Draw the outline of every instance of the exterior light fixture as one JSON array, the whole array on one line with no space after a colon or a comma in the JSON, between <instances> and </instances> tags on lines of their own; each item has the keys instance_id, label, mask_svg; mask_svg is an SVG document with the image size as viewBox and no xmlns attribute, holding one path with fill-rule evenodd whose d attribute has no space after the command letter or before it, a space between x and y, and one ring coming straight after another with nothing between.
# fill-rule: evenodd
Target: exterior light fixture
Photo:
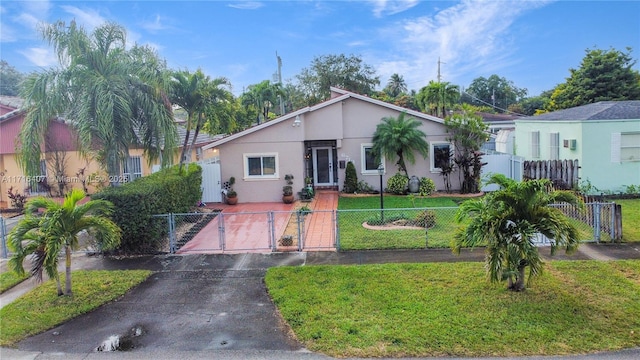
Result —
<instances>
[{"instance_id":1,"label":"exterior light fixture","mask_svg":"<svg viewBox=\"0 0 640 360\"><path fill-rule=\"evenodd\" d=\"M381 223L384 224L384 215L383 211L384 207L383 192L383 176L385 171L384 164L385 163L380 163L377 169L378 171L379 176L380 180L380 203L381 219Z\"/></svg>"},{"instance_id":2,"label":"exterior light fixture","mask_svg":"<svg viewBox=\"0 0 640 360\"><path fill-rule=\"evenodd\" d=\"M301 124L301 119L299 115L296 115L296 117L292 125L294 127L299 127Z\"/></svg>"}]
</instances>

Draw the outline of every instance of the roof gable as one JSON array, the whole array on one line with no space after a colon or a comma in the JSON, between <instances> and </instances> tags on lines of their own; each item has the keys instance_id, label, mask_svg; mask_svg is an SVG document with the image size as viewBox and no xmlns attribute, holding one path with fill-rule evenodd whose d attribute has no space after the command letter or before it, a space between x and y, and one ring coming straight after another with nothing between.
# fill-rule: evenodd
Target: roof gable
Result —
<instances>
[{"instance_id":1,"label":"roof gable","mask_svg":"<svg viewBox=\"0 0 640 360\"><path fill-rule=\"evenodd\" d=\"M443 119L392 104L351 92L333 87L331 86L332 98L316 105L310 107L306 107L272 120L255 126L235 134L226 137L212 143L204 146L203 149L213 148L242 137L291 119L309 112L313 112L351 98L357 99L372 104L394 110L400 112L405 112L409 115L424 121L430 121L442 124L445 123Z\"/></svg>"}]
</instances>

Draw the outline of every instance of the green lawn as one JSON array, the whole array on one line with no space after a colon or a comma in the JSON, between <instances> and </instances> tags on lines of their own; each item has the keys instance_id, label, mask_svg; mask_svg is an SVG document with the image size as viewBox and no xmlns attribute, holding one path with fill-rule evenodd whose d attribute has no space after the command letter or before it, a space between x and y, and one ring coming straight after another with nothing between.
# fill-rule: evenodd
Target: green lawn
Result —
<instances>
[{"instance_id":1,"label":"green lawn","mask_svg":"<svg viewBox=\"0 0 640 360\"><path fill-rule=\"evenodd\" d=\"M10 289L16 285L20 283L29 277L28 272L21 276L17 275L14 271L7 271L0 274L0 294Z\"/></svg>"},{"instance_id":2,"label":"green lawn","mask_svg":"<svg viewBox=\"0 0 640 360\"><path fill-rule=\"evenodd\" d=\"M621 204L622 211L623 242L640 242L640 199L619 199L613 201L616 203Z\"/></svg>"},{"instance_id":3,"label":"green lawn","mask_svg":"<svg viewBox=\"0 0 640 360\"><path fill-rule=\"evenodd\" d=\"M429 247L448 247L452 233L461 225L456 223L454 219L458 204L462 199L457 198L439 197L431 198L427 197L393 196L385 195L384 200L384 214L380 215L380 196L364 197L340 197L337 209L342 210L339 215L340 250L381 249L415 249ZM427 231L423 229L417 230L408 229L394 230L372 230L364 228L362 224L370 219L401 217L413 219L418 216L421 210L399 210L403 209L414 209L417 208L428 208L435 212L436 220L436 225Z\"/></svg>"},{"instance_id":4,"label":"green lawn","mask_svg":"<svg viewBox=\"0 0 640 360\"><path fill-rule=\"evenodd\" d=\"M129 270L127 271L73 271L72 276L73 296L57 296L55 281L47 281L33 290L0 309L0 346L10 346L26 337L40 333L75 317L93 310L98 307L122 296L128 291L146 279L152 272L144 270ZM64 283L64 274L61 274L61 278Z\"/></svg>"},{"instance_id":5,"label":"green lawn","mask_svg":"<svg viewBox=\"0 0 640 360\"><path fill-rule=\"evenodd\" d=\"M464 356L508 356L572 354L614 350L640 346L640 260L607 262L585 261L556 261L546 264L544 275L536 279L524 293L514 293L505 290L505 284L494 284L487 282L482 263L448 263L283 267L269 269L265 279L269 292L282 315L298 338L308 349L339 357Z\"/></svg>"}]
</instances>

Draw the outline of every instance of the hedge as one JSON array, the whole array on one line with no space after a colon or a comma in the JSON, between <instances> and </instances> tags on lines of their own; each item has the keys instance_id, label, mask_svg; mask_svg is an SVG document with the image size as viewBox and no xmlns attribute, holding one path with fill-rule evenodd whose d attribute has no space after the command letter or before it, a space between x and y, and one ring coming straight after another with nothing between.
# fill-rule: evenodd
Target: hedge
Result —
<instances>
[{"instance_id":1,"label":"hedge","mask_svg":"<svg viewBox=\"0 0 640 360\"><path fill-rule=\"evenodd\" d=\"M163 245L161 240L165 238L167 231L166 219L152 217L152 215L172 213L186 213L198 204L201 198L202 168L196 164L189 164L180 172L177 166L165 169L121 186L109 187L93 195L92 198L108 200L114 204L115 210L112 219L123 230L123 236L121 244L117 251L126 254L146 254L159 252Z\"/></svg>"}]
</instances>

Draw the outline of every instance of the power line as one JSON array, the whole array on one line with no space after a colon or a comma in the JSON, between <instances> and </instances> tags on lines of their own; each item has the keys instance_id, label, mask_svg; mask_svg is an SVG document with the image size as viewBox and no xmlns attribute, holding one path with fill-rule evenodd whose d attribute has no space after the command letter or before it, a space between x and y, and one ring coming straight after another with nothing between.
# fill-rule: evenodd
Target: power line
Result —
<instances>
[{"instance_id":1,"label":"power line","mask_svg":"<svg viewBox=\"0 0 640 360\"><path fill-rule=\"evenodd\" d=\"M473 95L468 93L465 91L461 89L460 92L465 94L470 97L474 100L498 110L520 116L527 116L527 115L514 112L507 109L504 109L487 102L484 101L478 98Z\"/></svg>"}]
</instances>

